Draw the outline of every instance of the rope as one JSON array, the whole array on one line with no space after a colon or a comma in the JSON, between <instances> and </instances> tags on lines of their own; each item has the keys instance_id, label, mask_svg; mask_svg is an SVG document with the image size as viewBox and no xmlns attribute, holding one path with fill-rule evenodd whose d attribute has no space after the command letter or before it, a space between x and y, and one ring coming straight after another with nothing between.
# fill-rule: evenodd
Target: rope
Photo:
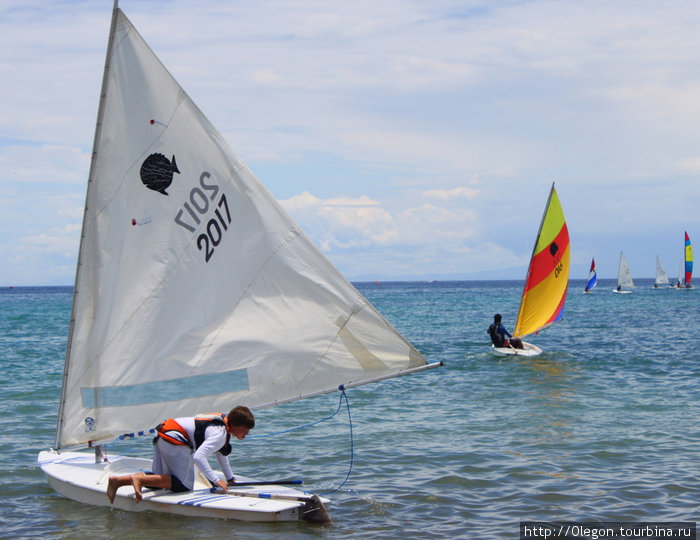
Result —
<instances>
[{"instance_id":1,"label":"rope","mask_svg":"<svg viewBox=\"0 0 700 540\"><path fill-rule=\"evenodd\" d=\"M353 436L352 423L349 402L343 384L338 388L342 391L341 398L341 404L343 399L345 399L348 416L349 427L350 435L350 462L349 469L345 478L339 486L333 490L320 494L321 495L328 495L336 492L340 490L345 484L348 480L352 471L353 464L354 458L354 447ZM340 411L340 403L338 409Z\"/></svg>"},{"instance_id":2,"label":"rope","mask_svg":"<svg viewBox=\"0 0 700 540\"><path fill-rule=\"evenodd\" d=\"M352 471L354 459L354 444L352 422L349 401L345 391L345 387L342 385L338 388L341 392L338 407L334 413L327 417L308 424L303 425L273 433L262 435L250 435L246 438L264 438L283 434L313 426L320 423L332 419L340 412L344 399L348 415L350 438L350 462L349 469L343 482L336 488L328 492L318 494L320 495L328 495L338 491L347 483Z\"/></svg>"},{"instance_id":3,"label":"rope","mask_svg":"<svg viewBox=\"0 0 700 540\"><path fill-rule=\"evenodd\" d=\"M339 388L342 392L341 399L337 409L334 413L327 417L308 424L299 426L273 433L261 435L248 435L247 437L248 439L255 438L265 438L283 434L299 430L313 426L320 423L331 419L338 414L341 408L342 403L342 399L345 394L343 386ZM345 399L347 400L347 396Z\"/></svg>"}]
</instances>

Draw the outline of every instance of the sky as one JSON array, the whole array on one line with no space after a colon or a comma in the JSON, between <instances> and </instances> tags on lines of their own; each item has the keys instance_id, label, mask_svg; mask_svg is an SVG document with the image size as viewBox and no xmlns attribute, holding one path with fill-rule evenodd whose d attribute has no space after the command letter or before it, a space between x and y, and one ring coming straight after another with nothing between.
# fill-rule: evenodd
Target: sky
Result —
<instances>
[{"instance_id":1,"label":"sky","mask_svg":"<svg viewBox=\"0 0 700 540\"><path fill-rule=\"evenodd\" d=\"M600 278L616 278L620 251L624 252L635 278L653 277L657 254L672 277L677 275L685 232L700 243L700 3L650 0L590 1L555 0L307 1L122 0L119 5L175 78L265 186L341 272L350 280L524 279L551 184L555 182L571 236L571 279L585 279L594 256ZM0 286L72 285L113 0L0 0Z\"/></svg>"}]
</instances>

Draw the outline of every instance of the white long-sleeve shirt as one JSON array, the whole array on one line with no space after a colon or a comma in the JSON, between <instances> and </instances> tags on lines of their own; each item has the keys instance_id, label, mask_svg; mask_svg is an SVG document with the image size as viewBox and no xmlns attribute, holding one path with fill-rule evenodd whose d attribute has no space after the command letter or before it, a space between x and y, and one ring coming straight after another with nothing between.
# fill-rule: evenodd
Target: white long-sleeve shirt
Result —
<instances>
[{"instance_id":1,"label":"white long-sleeve shirt","mask_svg":"<svg viewBox=\"0 0 700 540\"><path fill-rule=\"evenodd\" d=\"M207 459L214 453L226 480L234 476L229 463L228 458L217 451L226 443L226 428L221 425L209 425L204 432L205 438L200 446L193 454L193 459L198 468L213 485L220 479L211 467ZM175 418L175 420L188 432L189 439L194 443L195 437L195 417Z\"/></svg>"}]
</instances>

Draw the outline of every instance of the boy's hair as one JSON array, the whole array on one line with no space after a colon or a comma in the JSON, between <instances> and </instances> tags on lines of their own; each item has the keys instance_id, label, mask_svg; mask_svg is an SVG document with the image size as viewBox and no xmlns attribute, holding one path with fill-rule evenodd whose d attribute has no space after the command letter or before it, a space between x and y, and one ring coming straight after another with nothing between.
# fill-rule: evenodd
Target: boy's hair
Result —
<instances>
[{"instance_id":1,"label":"boy's hair","mask_svg":"<svg viewBox=\"0 0 700 540\"><path fill-rule=\"evenodd\" d=\"M243 426L249 429L253 429L255 425L255 420L253 415L249 408L244 406L236 406L227 414L228 426Z\"/></svg>"}]
</instances>

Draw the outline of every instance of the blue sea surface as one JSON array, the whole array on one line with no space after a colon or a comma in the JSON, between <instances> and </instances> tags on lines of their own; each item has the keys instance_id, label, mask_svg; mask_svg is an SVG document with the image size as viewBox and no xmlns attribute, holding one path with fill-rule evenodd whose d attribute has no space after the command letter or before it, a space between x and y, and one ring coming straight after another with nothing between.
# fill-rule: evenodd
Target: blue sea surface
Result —
<instances>
[{"instance_id":1,"label":"blue sea surface","mask_svg":"<svg viewBox=\"0 0 700 540\"><path fill-rule=\"evenodd\" d=\"M518 539L520 521L700 521L700 356L696 334L700 317L700 290L651 289L651 280L640 280L632 295L611 294L615 282L603 280L592 294L583 294L584 281L571 281L563 322L527 339L546 351L537 359L492 357L486 330L495 312L502 312L505 326L512 331L522 289L521 281L358 283L355 287L432 362L444 361L444 367L347 390L352 424L352 454L348 413L343 407L332 419L309 428L269 437L252 437L234 445L231 462L238 473L266 479L300 477L308 491L330 493L343 483L353 462L348 481L330 496L332 525L302 523L264 524L182 517L146 512L132 513L76 503L57 494L48 485L36 463L37 453L53 446L72 296L72 287L8 288L0 290L0 400L1 536L9 538L160 538L403 539ZM256 412L256 435L267 435L327 417L338 408L341 394L331 394ZM146 439L111 446L108 452L150 457L151 443Z\"/></svg>"}]
</instances>

